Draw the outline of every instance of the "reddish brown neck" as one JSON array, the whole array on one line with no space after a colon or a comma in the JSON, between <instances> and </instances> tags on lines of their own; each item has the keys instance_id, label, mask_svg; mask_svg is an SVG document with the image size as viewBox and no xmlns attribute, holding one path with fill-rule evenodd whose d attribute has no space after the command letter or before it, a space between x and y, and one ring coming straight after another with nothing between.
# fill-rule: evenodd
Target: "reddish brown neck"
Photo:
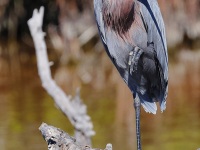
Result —
<instances>
[{"instance_id":1,"label":"reddish brown neck","mask_svg":"<svg viewBox=\"0 0 200 150\"><path fill-rule=\"evenodd\" d=\"M103 0L103 18L106 26L111 28L119 33L123 33L127 31L130 27L132 23L134 20L134 0Z\"/></svg>"},{"instance_id":2,"label":"reddish brown neck","mask_svg":"<svg viewBox=\"0 0 200 150\"><path fill-rule=\"evenodd\" d=\"M129 13L133 5L134 1L135 0L103 0L103 6L107 8L107 12L108 11L114 15L118 15L122 14L121 15Z\"/></svg>"}]
</instances>

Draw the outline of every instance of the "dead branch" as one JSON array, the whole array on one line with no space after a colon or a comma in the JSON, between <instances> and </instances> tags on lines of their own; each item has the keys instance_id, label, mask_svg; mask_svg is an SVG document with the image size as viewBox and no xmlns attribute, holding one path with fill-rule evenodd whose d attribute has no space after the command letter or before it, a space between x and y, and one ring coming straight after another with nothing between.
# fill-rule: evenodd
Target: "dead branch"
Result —
<instances>
[{"instance_id":1,"label":"dead branch","mask_svg":"<svg viewBox=\"0 0 200 150\"><path fill-rule=\"evenodd\" d=\"M67 96L63 91L55 82L52 78L51 74L50 65L52 64L48 59L47 50L46 45L44 39L45 34L42 30L43 19L44 11L44 7L41 7L39 11L35 9L32 17L29 21L28 19L28 24L34 43L36 51L37 60L38 72L42 82L42 85L45 89L53 98L55 102L58 107L69 119L72 125L74 126L75 130L75 137L80 144L83 145L90 145L91 143L91 138L95 133L93 130L93 125L90 118L87 114L87 108L82 102L78 94L73 98L70 97L72 96Z\"/></svg>"},{"instance_id":2,"label":"dead branch","mask_svg":"<svg viewBox=\"0 0 200 150\"><path fill-rule=\"evenodd\" d=\"M47 123L42 123L42 124L39 129L41 132L45 140L48 144L48 149L51 150L97 150L99 149L94 149L89 146L84 146L84 147L80 145L76 142L76 139L70 136L62 130L58 128L45 124ZM107 144L105 150L112 150L112 146L111 144Z\"/></svg>"}]
</instances>

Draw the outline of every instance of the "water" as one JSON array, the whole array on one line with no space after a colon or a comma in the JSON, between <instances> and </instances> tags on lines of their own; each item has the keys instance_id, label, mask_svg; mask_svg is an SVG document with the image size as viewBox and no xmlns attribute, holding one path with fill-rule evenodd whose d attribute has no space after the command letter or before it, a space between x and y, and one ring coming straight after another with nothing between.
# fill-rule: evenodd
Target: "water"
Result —
<instances>
[{"instance_id":1,"label":"water","mask_svg":"<svg viewBox=\"0 0 200 150\"><path fill-rule=\"evenodd\" d=\"M73 128L65 116L55 107L52 99L41 86L40 80L37 74L36 64L34 58L22 63L25 58L17 55L13 58L14 63L6 63L5 59L1 59L0 72L0 142L1 150L9 150L18 149L23 150L28 149L32 150L47 149L47 146L38 129L42 122L58 127L73 135ZM59 85L70 94L73 94L77 86L81 86L81 96L88 107L88 112L91 117L94 124L94 129L97 133L93 138L93 147L104 148L107 143L112 143L115 150L127 150L136 148L135 134L134 111L132 104L132 97L129 91L108 59L104 54L97 61L94 67L86 68L92 75L91 83L83 83L79 76L77 75L79 71L77 67L71 68L61 67L55 66L54 71L54 75ZM200 78L200 52L183 51L177 57L177 61L170 64L170 70L169 93L167 105L167 110L163 113L158 112L158 115L146 114L142 108L141 124L142 140L143 149L148 150L160 149L165 150L173 149L195 150L200 147ZM85 63L92 64L88 59L96 56L84 56L87 61L81 60Z\"/></svg>"}]
</instances>

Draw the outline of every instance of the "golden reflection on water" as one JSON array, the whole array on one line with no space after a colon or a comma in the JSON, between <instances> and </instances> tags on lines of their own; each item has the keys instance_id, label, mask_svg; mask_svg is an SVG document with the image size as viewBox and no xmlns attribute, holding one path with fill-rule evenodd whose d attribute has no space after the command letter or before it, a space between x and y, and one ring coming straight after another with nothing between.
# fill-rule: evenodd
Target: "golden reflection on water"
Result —
<instances>
[{"instance_id":1,"label":"golden reflection on water","mask_svg":"<svg viewBox=\"0 0 200 150\"><path fill-rule=\"evenodd\" d=\"M97 56L83 56L82 61L78 68L84 68L91 74L90 83L83 82L80 76L83 72L78 69L69 68L64 67L56 69L55 74L58 83L70 94L74 91L77 85L81 85L81 94L84 101L88 107L88 112L91 116L94 124L94 128L97 134L93 138L93 146L96 147L104 148L107 143L112 143L115 150L136 149L134 110L132 104L132 97L128 89L121 79L109 60L103 54L96 60ZM0 65L0 117L0 142L1 148L6 150L17 149L24 150L28 148L32 150L41 149L48 149L38 129L41 123L44 122L59 127L73 135L73 129L68 120L63 115L54 105L52 100L42 88L37 73L36 65L34 61L27 65L20 65L20 75L16 78L14 74L10 75L9 68L6 74L3 69L6 64L1 57L0 61L5 63ZM170 64L169 68L170 72L169 83L169 93L166 112L162 113L158 111L158 115L146 114L142 108L141 127L143 149L150 150L160 149L164 150L175 149L194 150L200 147L200 66L200 55L199 51L181 51L177 58L176 62ZM91 64L88 69L85 65ZM64 76L68 77L65 80ZM87 59L95 57L93 59Z\"/></svg>"}]
</instances>

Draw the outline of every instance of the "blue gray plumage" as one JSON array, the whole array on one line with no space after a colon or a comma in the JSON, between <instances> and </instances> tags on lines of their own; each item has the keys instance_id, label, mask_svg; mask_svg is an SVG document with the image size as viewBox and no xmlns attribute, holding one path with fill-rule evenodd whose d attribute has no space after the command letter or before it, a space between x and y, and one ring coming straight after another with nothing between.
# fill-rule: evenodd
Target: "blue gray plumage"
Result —
<instances>
[{"instance_id":1,"label":"blue gray plumage","mask_svg":"<svg viewBox=\"0 0 200 150\"><path fill-rule=\"evenodd\" d=\"M161 111L165 110L166 106L166 101L168 90L168 57L164 23L162 17L160 10L158 6L157 0L94 0L94 6L96 21L98 26L99 32L101 38L107 53L111 59L121 76L128 86L133 93L134 97L138 96L142 105L146 112L149 112L155 114L157 110L156 102L159 102L160 104ZM139 49L138 53L133 55L134 59L130 59L130 52L138 48ZM133 64L129 66L129 60Z\"/></svg>"}]
</instances>

